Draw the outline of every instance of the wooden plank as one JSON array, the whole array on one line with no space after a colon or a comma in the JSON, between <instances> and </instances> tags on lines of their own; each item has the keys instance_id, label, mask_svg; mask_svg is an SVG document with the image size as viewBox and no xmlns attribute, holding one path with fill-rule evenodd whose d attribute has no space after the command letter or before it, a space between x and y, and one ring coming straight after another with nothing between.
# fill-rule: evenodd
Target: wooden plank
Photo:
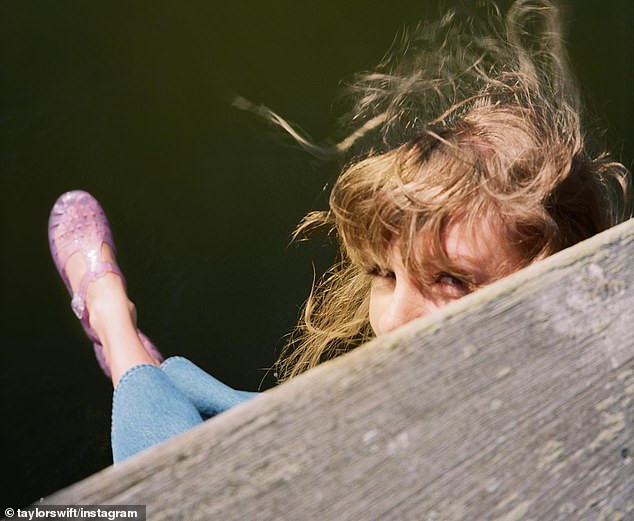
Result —
<instances>
[{"instance_id":1,"label":"wooden plank","mask_svg":"<svg viewBox=\"0 0 634 521\"><path fill-rule=\"evenodd\" d=\"M48 503L67 504L93 503L146 504L151 520L410 520L443 521L463 519L504 521L566 519L634 520L634 341L631 333L634 305L634 221L630 221L530 267L407 326L309 372L170 441L46 498Z\"/></svg>"}]
</instances>

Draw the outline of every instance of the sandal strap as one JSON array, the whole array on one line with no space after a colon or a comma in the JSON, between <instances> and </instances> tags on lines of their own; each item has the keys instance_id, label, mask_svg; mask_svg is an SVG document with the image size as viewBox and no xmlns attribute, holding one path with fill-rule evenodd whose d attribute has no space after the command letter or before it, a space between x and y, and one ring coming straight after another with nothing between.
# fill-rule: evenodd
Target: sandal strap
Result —
<instances>
[{"instance_id":1,"label":"sandal strap","mask_svg":"<svg viewBox=\"0 0 634 521\"><path fill-rule=\"evenodd\" d=\"M73 294L71 301L71 307L75 315L84 323L87 319L87 311L85 303L87 289L89 284L95 280L104 276L109 273L113 273L125 280L118 266L114 263L102 261L92 262L89 270L84 274L79 287L79 291Z\"/></svg>"}]
</instances>

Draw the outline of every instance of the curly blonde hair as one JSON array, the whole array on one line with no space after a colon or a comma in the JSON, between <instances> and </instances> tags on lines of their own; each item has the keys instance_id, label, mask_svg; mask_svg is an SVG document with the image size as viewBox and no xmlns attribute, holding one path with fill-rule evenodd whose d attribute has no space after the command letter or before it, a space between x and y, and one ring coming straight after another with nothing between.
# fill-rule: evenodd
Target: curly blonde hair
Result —
<instances>
[{"instance_id":1,"label":"curly blonde hair","mask_svg":"<svg viewBox=\"0 0 634 521\"><path fill-rule=\"evenodd\" d=\"M503 239L521 253L524 266L578 242L627 218L630 214L629 172L602 152L590 153L582 128L578 93L568 66L558 8L547 0L533 1L518 0L503 18L493 3L485 3L485 16L470 15L460 18L454 10L433 24L420 25L397 41L376 70L359 75L350 88L355 104L349 116L354 130L333 149L319 148L301 137L278 116L273 116L303 144L318 154L345 153L352 157L332 188L328 210L309 213L298 227L297 235L322 226L335 233L340 243L339 260L314 287L305 305L299 325L277 363L278 379L284 380L350 350L372 337L369 321L370 267L385 264L395 238L399 238L403 260L416 273L457 272L441 246L441 233L449 221L457 216L472 224L489 215L502 224Z\"/></svg>"}]
</instances>

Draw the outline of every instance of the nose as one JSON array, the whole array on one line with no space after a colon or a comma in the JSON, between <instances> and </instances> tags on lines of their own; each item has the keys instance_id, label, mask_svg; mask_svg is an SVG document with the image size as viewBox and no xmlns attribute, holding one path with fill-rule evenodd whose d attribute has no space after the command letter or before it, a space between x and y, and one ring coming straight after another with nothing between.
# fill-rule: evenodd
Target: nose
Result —
<instances>
[{"instance_id":1,"label":"nose","mask_svg":"<svg viewBox=\"0 0 634 521\"><path fill-rule=\"evenodd\" d=\"M433 310L433 306L431 302L423 293L417 283L407 278L399 278L392 293L383 297L385 299L381 307L378 311L376 318L375 334L379 335L393 330L417 318L424 316Z\"/></svg>"}]
</instances>

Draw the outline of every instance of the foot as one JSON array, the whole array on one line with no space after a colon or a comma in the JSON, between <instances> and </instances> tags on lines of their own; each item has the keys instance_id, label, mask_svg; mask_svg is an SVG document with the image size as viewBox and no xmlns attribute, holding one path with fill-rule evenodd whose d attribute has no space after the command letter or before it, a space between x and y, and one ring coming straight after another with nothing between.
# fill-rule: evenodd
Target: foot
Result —
<instances>
[{"instance_id":1,"label":"foot","mask_svg":"<svg viewBox=\"0 0 634 521\"><path fill-rule=\"evenodd\" d=\"M62 195L55 204L49 219L49 242L53 258L60 274L73 298L71 304L73 310L81 321L87 335L94 343L95 353L104 372L115 380L122 369L127 370L126 365L142 363L160 363L163 358L146 336L136 329L136 311L126 292L123 276L115 261L115 251L111 233L106 217L98 202L88 192L74 191Z\"/></svg>"},{"instance_id":2,"label":"foot","mask_svg":"<svg viewBox=\"0 0 634 521\"><path fill-rule=\"evenodd\" d=\"M103 275L89 282L85 290L84 305L90 329L94 332L100 344L107 334L108 326L113 317L123 318L136 327L136 310L134 304L129 300L122 277L114 272L108 272ZM64 268L68 278L72 293L75 295L79 293L81 284L89 268L83 256L79 251L70 256ZM101 257L105 263L116 264L114 254L111 247L107 244L101 244Z\"/></svg>"}]
</instances>

